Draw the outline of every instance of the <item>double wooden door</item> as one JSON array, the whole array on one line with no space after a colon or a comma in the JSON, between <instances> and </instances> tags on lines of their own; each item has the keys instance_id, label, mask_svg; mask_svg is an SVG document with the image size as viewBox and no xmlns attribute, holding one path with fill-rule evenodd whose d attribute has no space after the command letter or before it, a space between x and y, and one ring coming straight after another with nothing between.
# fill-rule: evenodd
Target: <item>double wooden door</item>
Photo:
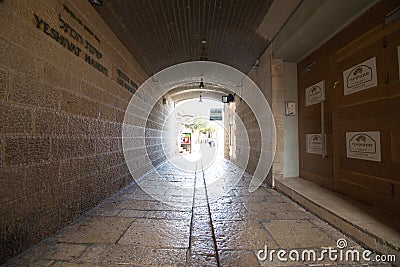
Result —
<instances>
[{"instance_id":1,"label":"double wooden door","mask_svg":"<svg viewBox=\"0 0 400 267\"><path fill-rule=\"evenodd\" d=\"M400 213L400 83L399 79L400 41L400 19L387 23L382 23L331 53L327 53L323 47L309 58L299 68L299 108L300 177L373 205ZM316 94L323 84L324 93Z\"/></svg>"}]
</instances>

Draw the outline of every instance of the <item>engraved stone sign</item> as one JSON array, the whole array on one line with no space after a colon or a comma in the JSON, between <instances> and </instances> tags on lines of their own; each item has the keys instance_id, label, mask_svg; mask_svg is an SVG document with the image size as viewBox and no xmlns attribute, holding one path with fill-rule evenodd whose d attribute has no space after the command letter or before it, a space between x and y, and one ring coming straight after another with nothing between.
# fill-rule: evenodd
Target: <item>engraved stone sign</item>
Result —
<instances>
[{"instance_id":1,"label":"engraved stone sign","mask_svg":"<svg viewBox=\"0 0 400 267\"><path fill-rule=\"evenodd\" d=\"M77 57L83 60L105 76L109 77L109 72L107 67L101 63L103 55L89 40L84 38L84 35L79 32L79 30L71 26L67 19L72 19L78 22L85 33L89 33L96 41L100 43L100 40L87 25L82 22L66 5L63 5L63 10L67 16L65 17L61 14L57 14L57 25L52 21L53 25L49 24L50 23L41 16L33 13L34 25L42 32L59 44L65 49L69 51Z\"/></svg>"}]
</instances>

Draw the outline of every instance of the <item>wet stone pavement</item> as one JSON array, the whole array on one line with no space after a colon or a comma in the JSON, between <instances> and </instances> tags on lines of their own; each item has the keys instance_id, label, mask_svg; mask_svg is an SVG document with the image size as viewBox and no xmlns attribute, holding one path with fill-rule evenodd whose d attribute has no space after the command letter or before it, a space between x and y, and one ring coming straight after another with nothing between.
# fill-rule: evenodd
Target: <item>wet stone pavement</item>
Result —
<instances>
[{"instance_id":1,"label":"wet stone pavement","mask_svg":"<svg viewBox=\"0 0 400 267\"><path fill-rule=\"evenodd\" d=\"M201 161L193 162L191 173L180 170L168 162L158 168L158 175L151 173L138 182L141 186L133 185L123 190L94 209L80 219L7 264L7 266L302 266L306 265L315 266L349 265L360 266L364 262L332 262L327 258L321 261L289 261L285 262L264 260L259 252L267 246L268 251L281 249L302 251L309 248L318 252L330 247L337 248L337 239L346 238L348 248L364 251L362 247L332 227L275 190L262 187L250 194L248 188L251 177L226 160L220 159L203 171ZM159 183L161 178L167 183ZM256 258L257 252L262 258ZM164 203L166 199L169 204Z\"/></svg>"}]
</instances>

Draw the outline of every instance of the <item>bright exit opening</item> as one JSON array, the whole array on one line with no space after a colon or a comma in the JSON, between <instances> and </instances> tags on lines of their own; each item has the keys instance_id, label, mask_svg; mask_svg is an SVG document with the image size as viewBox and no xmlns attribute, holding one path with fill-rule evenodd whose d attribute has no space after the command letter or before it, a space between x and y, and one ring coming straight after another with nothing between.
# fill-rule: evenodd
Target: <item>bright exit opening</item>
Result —
<instances>
[{"instance_id":1,"label":"bright exit opening","mask_svg":"<svg viewBox=\"0 0 400 267\"><path fill-rule=\"evenodd\" d=\"M175 155L189 162L197 162L201 161L204 169L218 159L223 158L224 146L224 132L223 121L224 117L223 110L223 103L213 100L202 98L181 101L177 104L173 113L175 118L174 132L176 133L175 148Z\"/></svg>"}]
</instances>

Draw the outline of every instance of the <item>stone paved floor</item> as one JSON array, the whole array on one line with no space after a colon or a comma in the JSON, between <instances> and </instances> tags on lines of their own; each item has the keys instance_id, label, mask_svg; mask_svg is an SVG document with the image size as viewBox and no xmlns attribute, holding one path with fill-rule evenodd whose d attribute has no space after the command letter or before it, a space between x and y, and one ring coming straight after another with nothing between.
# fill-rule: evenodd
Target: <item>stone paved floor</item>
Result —
<instances>
[{"instance_id":1,"label":"stone paved floor","mask_svg":"<svg viewBox=\"0 0 400 267\"><path fill-rule=\"evenodd\" d=\"M153 172L139 182L145 190L136 185L129 187L101 204L85 216L7 264L7 266L305 266L331 266L339 263L326 260L317 262L308 261L286 262L258 260L256 254L267 246L269 251L280 248L285 250L296 249L301 253L304 249L313 249L318 252L327 247L336 248L336 241L340 238L345 238L348 243L347 248L354 248L362 252L362 247L338 231L276 191L263 187L252 193L248 193L249 176L227 161L218 158L210 168L202 170L201 161L193 162L192 172L186 172L178 169L170 163L164 164L158 168L159 178ZM363 262L338 262L342 265L360 266ZM165 204L155 198L167 200L174 205ZM161 183L156 179L164 179L167 184ZM156 198L151 196L145 192L151 192Z\"/></svg>"}]
</instances>

